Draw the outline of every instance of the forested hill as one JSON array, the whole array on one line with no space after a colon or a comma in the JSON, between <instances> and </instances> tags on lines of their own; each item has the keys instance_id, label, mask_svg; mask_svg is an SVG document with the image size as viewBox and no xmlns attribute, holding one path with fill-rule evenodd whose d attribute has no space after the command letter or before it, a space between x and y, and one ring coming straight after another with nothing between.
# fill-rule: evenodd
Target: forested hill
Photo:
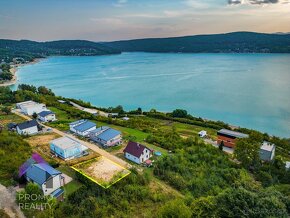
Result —
<instances>
[{"instance_id":1,"label":"forested hill","mask_svg":"<svg viewBox=\"0 0 290 218\"><path fill-rule=\"evenodd\" d=\"M134 40L119 41L104 43L107 45L125 52L171 52L175 53L179 52L184 53L251 53L290 53L290 34L268 34L248 32L234 32L234 33L206 35L187 36L183 37L165 38L138 39Z\"/></svg>"},{"instance_id":2,"label":"forested hill","mask_svg":"<svg viewBox=\"0 0 290 218\"><path fill-rule=\"evenodd\" d=\"M80 40L66 40L47 42L39 42L24 40L16 41L18 40L10 40L0 39L0 61L10 62L14 58L21 58L26 61L30 61L36 58L46 57L52 55L77 56L91 56L98 55L115 54L119 54L120 52L119 50L108 47L102 44L88 41Z\"/></svg>"}]
</instances>

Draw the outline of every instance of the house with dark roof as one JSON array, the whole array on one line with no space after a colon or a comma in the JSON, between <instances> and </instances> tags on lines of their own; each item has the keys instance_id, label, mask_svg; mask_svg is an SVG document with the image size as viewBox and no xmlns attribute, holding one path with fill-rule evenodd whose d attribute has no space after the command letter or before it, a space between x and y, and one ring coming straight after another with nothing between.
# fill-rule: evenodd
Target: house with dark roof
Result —
<instances>
[{"instance_id":1,"label":"house with dark roof","mask_svg":"<svg viewBox=\"0 0 290 218\"><path fill-rule=\"evenodd\" d=\"M39 125L37 121L35 120L29 120L31 121L26 121L22 123L18 124L17 123L16 129L17 133L21 135L33 135L38 133L39 131L38 125Z\"/></svg>"},{"instance_id":2,"label":"house with dark roof","mask_svg":"<svg viewBox=\"0 0 290 218\"><path fill-rule=\"evenodd\" d=\"M121 132L114 129L106 126L102 126L90 132L89 135L90 139L95 142L105 147L109 147L121 144L122 142L122 137Z\"/></svg>"},{"instance_id":3,"label":"house with dark roof","mask_svg":"<svg viewBox=\"0 0 290 218\"><path fill-rule=\"evenodd\" d=\"M61 172L53 168L45 162L38 162L31 158L24 163L25 167L25 171L23 173L24 176L28 182L32 182L38 185L41 190L42 190L44 195L50 195L53 197L59 198L62 196L64 192L61 188L64 184L64 177L63 177Z\"/></svg>"},{"instance_id":4,"label":"house with dark roof","mask_svg":"<svg viewBox=\"0 0 290 218\"><path fill-rule=\"evenodd\" d=\"M88 120L82 119L84 120L79 120L71 123L69 124L70 128L70 131L84 137L86 136L92 131L96 129L96 124Z\"/></svg>"},{"instance_id":5,"label":"house with dark roof","mask_svg":"<svg viewBox=\"0 0 290 218\"><path fill-rule=\"evenodd\" d=\"M260 148L259 155L261 160L264 161L272 161L274 159L275 155L275 151L276 147L275 144L269 143L271 142L264 141L261 146Z\"/></svg>"},{"instance_id":6,"label":"house with dark roof","mask_svg":"<svg viewBox=\"0 0 290 218\"><path fill-rule=\"evenodd\" d=\"M236 144L237 140L237 139L244 138L248 138L249 136L249 135L238 132L225 129L222 129L218 131L217 134L218 139L217 140L218 145L220 145L223 141L224 146L232 148L234 148Z\"/></svg>"},{"instance_id":7,"label":"house with dark roof","mask_svg":"<svg viewBox=\"0 0 290 218\"><path fill-rule=\"evenodd\" d=\"M39 113L38 114L38 120L40 120L42 122L52 122L56 120L56 116L55 113L49 110L45 110L47 111L43 111Z\"/></svg>"},{"instance_id":8,"label":"house with dark roof","mask_svg":"<svg viewBox=\"0 0 290 218\"><path fill-rule=\"evenodd\" d=\"M147 161L151 156L152 158L152 150L151 150L147 147L145 145L139 144L140 143L130 141L124 150L124 152L125 158L126 158L138 164L141 164Z\"/></svg>"}]
</instances>

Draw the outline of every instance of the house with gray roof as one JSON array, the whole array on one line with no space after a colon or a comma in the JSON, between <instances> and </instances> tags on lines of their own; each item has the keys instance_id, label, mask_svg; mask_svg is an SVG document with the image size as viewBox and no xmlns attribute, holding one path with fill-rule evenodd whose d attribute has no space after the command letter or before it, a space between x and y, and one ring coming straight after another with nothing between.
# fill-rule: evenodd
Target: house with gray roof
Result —
<instances>
[{"instance_id":1,"label":"house with gray roof","mask_svg":"<svg viewBox=\"0 0 290 218\"><path fill-rule=\"evenodd\" d=\"M69 124L70 128L70 131L77 134L77 135L85 137L92 131L96 129L96 124L88 120L83 119L81 120L80 120L73 122Z\"/></svg>"},{"instance_id":2,"label":"house with gray roof","mask_svg":"<svg viewBox=\"0 0 290 218\"><path fill-rule=\"evenodd\" d=\"M266 161L272 161L274 159L275 155L275 151L276 147L275 144L265 141L264 141L261 146L260 148L259 155L261 160Z\"/></svg>"},{"instance_id":3,"label":"house with gray roof","mask_svg":"<svg viewBox=\"0 0 290 218\"><path fill-rule=\"evenodd\" d=\"M105 147L110 147L121 144L122 142L122 137L121 132L112 128L106 126L102 126L90 132L89 136L91 140Z\"/></svg>"},{"instance_id":4,"label":"house with gray roof","mask_svg":"<svg viewBox=\"0 0 290 218\"><path fill-rule=\"evenodd\" d=\"M50 149L51 153L55 154L56 156L61 158L65 160L68 160L83 156L84 155L88 153L86 152L88 149L88 148L80 143L80 142L70 137L64 136L65 137L58 138L50 142Z\"/></svg>"},{"instance_id":5,"label":"house with gray roof","mask_svg":"<svg viewBox=\"0 0 290 218\"><path fill-rule=\"evenodd\" d=\"M64 185L64 177L63 177L61 172L53 168L45 162L38 162L31 158L25 162L26 168L24 174L23 174L27 181L30 182L37 184L42 191L45 196L50 195L53 197L59 198L65 192L60 187Z\"/></svg>"},{"instance_id":6,"label":"house with gray roof","mask_svg":"<svg viewBox=\"0 0 290 218\"><path fill-rule=\"evenodd\" d=\"M38 125L39 125L37 121L35 120L29 120L31 121L26 121L22 123L18 124L17 123L16 129L17 133L21 135L33 135L38 133L39 131Z\"/></svg>"}]
</instances>

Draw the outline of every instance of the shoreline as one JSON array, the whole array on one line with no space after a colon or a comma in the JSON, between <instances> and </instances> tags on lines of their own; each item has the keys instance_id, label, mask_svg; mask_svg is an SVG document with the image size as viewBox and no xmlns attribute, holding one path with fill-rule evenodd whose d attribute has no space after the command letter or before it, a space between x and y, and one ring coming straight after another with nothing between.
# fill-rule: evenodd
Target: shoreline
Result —
<instances>
[{"instance_id":1,"label":"shoreline","mask_svg":"<svg viewBox=\"0 0 290 218\"><path fill-rule=\"evenodd\" d=\"M32 61L24 64L16 64L12 66L14 67L11 67L10 71L13 76L12 80L8 81L3 82L5 83L0 83L0 87L4 87L11 86L16 84L18 80L17 79L17 72L18 68L24 66L28 65L32 65L38 63L43 59L45 58L37 58Z\"/></svg>"}]
</instances>

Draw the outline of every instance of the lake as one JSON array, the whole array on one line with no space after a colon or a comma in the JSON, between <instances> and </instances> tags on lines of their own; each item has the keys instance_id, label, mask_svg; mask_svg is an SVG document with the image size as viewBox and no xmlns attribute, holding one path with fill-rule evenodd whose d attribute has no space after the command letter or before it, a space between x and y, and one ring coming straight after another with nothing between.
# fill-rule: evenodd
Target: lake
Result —
<instances>
[{"instance_id":1,"label":"lake","mask_svg":"<svg viewBox=\"0 0 290 218\"><path fill-rule=\"evenodd\" d=\"M162 111L171 111L177 108L185 109L194 116L215 120L221 120L231 124L254 129L285 137L290 137L290 54L174 54L140 53L124 53L119 55L88 57L51 57L43 60L36 64L20 67L18 73L18 83L32 84L37 86L44 85L50 88L58 95L89 101L94 105L104 107L121 105L127 110L136 109L140 107L144 110L156 109Z\"/></svg>"}]
</instances>

